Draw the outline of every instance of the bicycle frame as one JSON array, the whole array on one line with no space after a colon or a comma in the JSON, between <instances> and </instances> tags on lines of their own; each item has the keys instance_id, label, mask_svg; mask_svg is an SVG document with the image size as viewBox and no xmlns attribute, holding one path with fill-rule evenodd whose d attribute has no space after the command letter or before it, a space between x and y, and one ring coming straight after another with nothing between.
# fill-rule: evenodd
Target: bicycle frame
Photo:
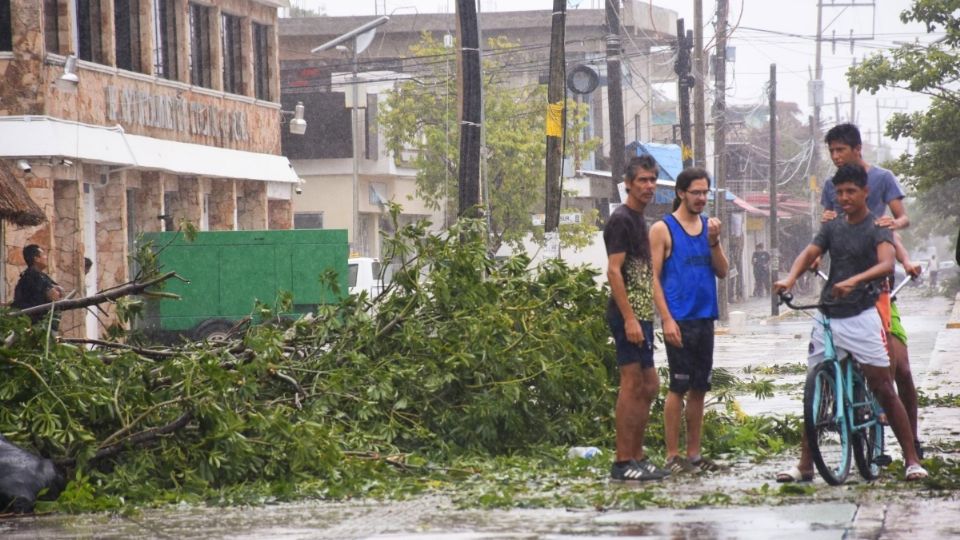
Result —
<instances>
[{"instance_id":1,"label":"bicycle frame","mask_svg":"<svg viewBox=\"0 0 960 540\"><path fill-rule=\"evenodd\" d=\"M839 407L836 417L837 422L846 422L851 433L878 424L879 409L875 399L870 398L866 401L856 401L854 394L855 384L858 378L863 380L863 384L866 388L866 378L857 367L856 362L847 356L841 360L837 358L829 317L821 314L822 320L815 319L824 328L824 363L832 362L835 380L840 382L835 385L837 403L842 403L844 407ZM872 413L865 422L860 422L855 412L868 405Z\"/></svg>"},{"instance_id":2,"label":"bicycle frame","mask_svg":"<svg viewBox=\"0 0 960 540\"><path fill-rule=\"evenodd\" d=\"M841 453L841 468L835 471L820 460L819 453L814 453L818 468L830 484L840 484L846 478L850 458L855 455L862 475L867 480L873 480L877 476L872 472L864 470L880 464L870 458L865 461L862 449L874 444L869 435L865 435L862 440L858 439L863 434L869 434L875 427L879 427L882 441L882 426L879 421L880 407L870 392L863 374L853 359L849 355L840 360L834 342L830 318L822 312L817 316L813 316L814 322L823 328L824 359L817 369L832 373L834 384L832 384L834 411L832 420L847 436L842 436ZM796 310L819 308L821 305L800 306L793 304L790 293L780 292L781 302ZM811 389L809 378L807 384L812 394L813 403L822 403L824 397L821 393L825 387L815 383ZM870 447L867 455L868 459L877 447ZM858 385L862 385L863 390L858 398ZM825 470L832 471L829 478ZM854 453L854 446L858 447Z\"/></svg>"}]
</instances>

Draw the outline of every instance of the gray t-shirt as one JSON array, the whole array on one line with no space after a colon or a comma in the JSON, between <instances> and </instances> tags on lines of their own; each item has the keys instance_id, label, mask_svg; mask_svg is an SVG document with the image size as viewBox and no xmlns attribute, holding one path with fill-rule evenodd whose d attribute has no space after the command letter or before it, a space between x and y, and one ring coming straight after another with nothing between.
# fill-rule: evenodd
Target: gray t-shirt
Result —
<instances>
[{"instance_id":1,"label":"gray t-shirt","mask_svg":"<svg viewBox=\"0 0 960 540\"><path fill-rule=\"evenodd\" d=\"M875 290L869 292L864 284L858 287L849 295L840 299L832 297L833 285L872 267L878 263L877 246L884 242L893 243L892 230L875 226L876 215L868 214L864 220L855 224L848 223L845 217L840 216L822 225L812 243L830 255L831 261L829 276L821 294L820 302L837 304L821 310L826 315L832 318L842 318L854 316L868 309L874 308L880 288L880 279L874 285Z\"/></svg>"},{"instance_id":2,"label":"gray t-shirt","mask_svg":"<svg viewBox=\"0 0 960 540\"><path fill-rule=\"evenodd\" d=\"M867 185L868 191L867 206L871 213L878 217L885 215L889 201L903 198L905 193L891 171L877 166L871 166L867 172ZM824 209L843 213L837 202L835 188L831 179L824 184L820 204Z\"/></svg>"}]
</instances>

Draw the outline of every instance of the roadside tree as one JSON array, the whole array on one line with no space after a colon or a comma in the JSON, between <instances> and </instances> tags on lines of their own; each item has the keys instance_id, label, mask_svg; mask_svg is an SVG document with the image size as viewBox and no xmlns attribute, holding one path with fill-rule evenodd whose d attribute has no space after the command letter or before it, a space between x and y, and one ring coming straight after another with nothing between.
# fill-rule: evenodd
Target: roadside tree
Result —
<instances>
[{"instance_id":1,"label":"roadside tree","mask_svg":"<svg viewBox=\"0 0 960 540\"><path fill-rule=\"evenodd\" d=\"M960 215L960 199L955 195L960 187L957 171L960 167L960 87L957 83L960 78L960 19L956 17L957 2L949 0L915 0L911 7L902 12L900 18L904 23L917 22L925 24L929 33L945 33L942 37L928 44L906 44L885 53L874 54L847 72L851 84L875 94L880 88L900 88L931 96L932 102L926 111L894 114L887 125L886 134L896 139L908 137L917 141L916 151L911 154L904 153L890 165L906 184L914 188L925 210L926 219L920 216L917 225L926 232L951 235L957 228L956 216Z\"/></svg>"},{"instance_id":2,"label":"roadside tree","mask_svg":"<svg viewBox=\"0 0 960 540\"><path fill-rule=\"evenodd\" d=\"M504 243L517 247L528 234L542 242L542 229L532 225L531 215L544 211L544 157L546 94L544 86L537 83L518 85L538 64L528 51L502 38L488 40L484 62L484 81L485 177L489 183L489 249L494 252ZM397 161L417 170L417 195L435 209L445 208L447 227L456 217L459 141L455 47L446 47L427 33L411 49L410 63L417 70L411 78L400 83L388 97L385 109L378 115L390 150ZM568 99L567 155L584 155L598 146L598 140L579 137L587 124L586 106ZM579 224L561 226L561 242L567 246L584 246L594 230L597 215L595 211Z\"/></svg>"}]
</instances>

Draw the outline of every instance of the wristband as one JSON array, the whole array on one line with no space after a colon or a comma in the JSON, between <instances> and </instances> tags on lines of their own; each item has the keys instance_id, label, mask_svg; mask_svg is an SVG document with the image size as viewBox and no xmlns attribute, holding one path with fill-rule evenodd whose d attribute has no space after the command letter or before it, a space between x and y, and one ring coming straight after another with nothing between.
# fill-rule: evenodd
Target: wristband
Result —
<instances>
[{"instance_id":1,"label":"wristband","mask_svg":"<svg viewBox=\"0 0 960 540\"><path fill-rule=\"evenodd\" d=\"M709 244L709 247L712 248L716 247L720 245L720 241L718 239L715 243Z\"/></svg>"}]
</instances>

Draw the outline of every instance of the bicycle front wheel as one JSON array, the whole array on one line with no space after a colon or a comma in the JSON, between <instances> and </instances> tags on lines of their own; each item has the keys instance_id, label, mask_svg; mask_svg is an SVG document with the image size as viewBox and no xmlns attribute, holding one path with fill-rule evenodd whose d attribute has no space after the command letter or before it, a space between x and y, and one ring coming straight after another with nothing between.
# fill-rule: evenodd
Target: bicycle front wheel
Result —
<instances>
[{"instance_id":1,"label":"bicycle front wheel","mask_svg":"<svg viewBox=\"0 0 960 540\"><path fill-rule=\"evenodd\" d=\"M854 453L854 460L858 470L863 478L869 481L876 480L879 476L881 467L877 460L884 454L884 431L883 426L879 421L876 413L878 409L875 399L865 383L861 375L855 374L853 393L855 416L854 425L864 425L854 430L852 441Z\"/></svg>"},{"instance_id":2,"label":"bicycle front wheel","mask_svg":"<svg viewBox=\"0 0 960 540\"><path fill-rule=\"evenodd\" d=\"M837 402L837 387L833 363L823 362L814 367L808 374L804 394L804 429L815 466L826 482L832 485L841 485L848 476L850 468L850 440L847 422L841 415L843 404Z\"/></svg>"}]
</instances>

